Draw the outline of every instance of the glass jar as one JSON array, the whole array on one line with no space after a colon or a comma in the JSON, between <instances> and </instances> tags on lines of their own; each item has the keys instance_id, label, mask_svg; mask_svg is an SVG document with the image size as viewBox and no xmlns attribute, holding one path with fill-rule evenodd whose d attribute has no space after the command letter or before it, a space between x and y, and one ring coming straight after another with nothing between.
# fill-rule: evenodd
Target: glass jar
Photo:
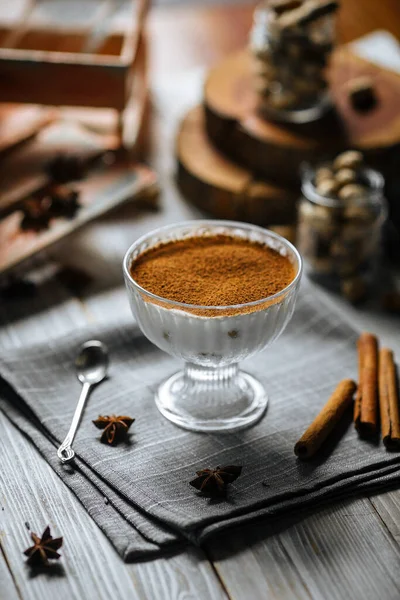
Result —
<instances>
[{"instance_id":1,"label":"glass jar","mask_svg":"<svg viewBox=\"0 0 400 600\"><path fill-rule=\"evenodd\" d=\"M254 22L250 36L250 47L253 57L254 83L258 98L258 110L264 117L277 121L295 123L307 123L319 119L332 105L325 74L327 62L335 42L335 11L315 18L305 24L296 23L296 13L301 16L301 5L278 15L273 5L262 2L254 12ZM296 6L296 0L291 4Z\"/></svg>"},{"instance_id":2,"label":"glass jar","mask_svg":"<svg viewBox=\"0 0 400 600\"><path fill-rule=\"evenodd\" d=\"M387 205L383 194L384 180L381 174L374 170L367 168L362 169L361 175L366 191L362 196L346 201L333 197L327 197L318 193L314 184L315 170L307 167L302 173L302 197L299 202L298 217L297 247L305 259L306 270L309 275L332 288L338 289L351 301L355 302L364 299L368 290L368 286L373 279L380 254L382 230L387 214Z\"/></svg>"}]
</instances>

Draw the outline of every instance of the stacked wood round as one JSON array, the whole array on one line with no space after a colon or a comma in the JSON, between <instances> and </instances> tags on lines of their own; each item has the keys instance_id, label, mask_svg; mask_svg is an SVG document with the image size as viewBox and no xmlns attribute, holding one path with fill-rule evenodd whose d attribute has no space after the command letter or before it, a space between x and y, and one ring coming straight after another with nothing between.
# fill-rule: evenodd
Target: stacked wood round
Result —
<instances>
[{"instance_id":1,"label":"stacked wood round","mask_svg":"<svg viewBox=\"0 0 400 600\"><path fill-rule=\"evenodd\" d=\"M210 71L205 83L203 105L191 110L182 121L177 137L178 183L186 198L203 210L216 217L253 222L264 226L294 224L296 216L296 201L298 197L302 163L316 164L348 148L358 149L363 152L368 163L382 172L388 182L387 193L390 197L390 183L394 176L400 153L400 116L398 112L398 99L400 95L400 78L398 74L372 64L352 54L346 48L339 48L334 52L329 73L329 84L333 102L331 111L319 122L301 125L292 125L273 123L260 116L257 111L257 98L252 79L252 55L247 49L231 55ZM359 76L367 76L374 81L377 99L377 103L371 111L358 112L352 104L348 90L349 82Z\"/></svg>"}]
</instances>

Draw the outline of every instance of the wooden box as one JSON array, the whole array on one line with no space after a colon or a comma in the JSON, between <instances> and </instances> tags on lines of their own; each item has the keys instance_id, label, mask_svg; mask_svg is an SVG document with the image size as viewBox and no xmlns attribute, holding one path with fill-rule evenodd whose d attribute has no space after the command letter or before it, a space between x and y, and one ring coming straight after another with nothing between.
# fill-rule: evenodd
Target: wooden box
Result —
<instances>
[{"instance_id":1,"label":"wooden box","mask_svg":"<svg viewBox=\"0 0 400 600\"><path fill-rule=\"evenodd\" d=\"M0 102L8 102L68 106L78 106L116 109L121 115L131 96L133 76L144 22L150 0L131 0L131 14L121 20L123 31L113 28L112 14L107 11L119 4L105 0L82 0L75 8L80 11L80 17L70 24L65 16L72 7L71 0L46 0L47 12L57 16L55 24L35 13L41 8L43 13L43 0L24 0L20 15L12 21L1 23L4 11L0 10Z\"/></svg>"}]
</instances>

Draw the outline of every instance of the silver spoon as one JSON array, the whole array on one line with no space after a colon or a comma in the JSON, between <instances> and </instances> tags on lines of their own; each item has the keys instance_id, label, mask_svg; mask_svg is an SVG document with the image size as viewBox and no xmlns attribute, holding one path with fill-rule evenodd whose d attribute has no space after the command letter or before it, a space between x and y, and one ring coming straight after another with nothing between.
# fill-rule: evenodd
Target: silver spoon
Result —
<instances>
[{"instance_id":1,"label":"silver spoon","mask_svg":"<svg viewBox=\"0 0 400 600\"><path fill-rule=\"evenodd\" d=\"M101 342L96 340L90 340L82 345L79 353L75 361L75 366L78 379L83 385L77 406L74 414L70 428L64 441L58 449L57 454L62 463L66 463L71 461L74 457L75 453L71 446L76 434L87 398L92 387L100 382L106 377L109 363L107 347Z\"/></svg>"}]
</instances>

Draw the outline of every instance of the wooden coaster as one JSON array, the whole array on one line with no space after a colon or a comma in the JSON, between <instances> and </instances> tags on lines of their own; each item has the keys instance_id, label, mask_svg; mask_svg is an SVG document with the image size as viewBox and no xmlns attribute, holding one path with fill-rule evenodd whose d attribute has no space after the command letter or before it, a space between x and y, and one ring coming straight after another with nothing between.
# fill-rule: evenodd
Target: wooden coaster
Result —
<instances>
[{"instance_id":1,"label":"wooden coaster","mask_svg":"<svg viewBox=\"0 0 400 600\"><path fill-rule=\"evenodd\" d=\"M358 148L366 153L367 157L384 167L388 157L400 142L400 114L398 108L400 93L400 75L374 65L353 55L345 48L335 51L329 77L335 109L323 119L313 124L288 126L267 121L257 113L257 95L253 88L250 51L246 50L233 54L211 70L205 84L205 96L206 132L215 146L239 164L268 179L295 185L299 183L299 168L302 162L315 162L350 147ZM362 75L367 75L373 78L378 99L377 106L369 112L356 112L348 99L347 82Z\"/></svg>"},{"instance_id":2,"label":"wooden coaster","mask_svg":"<svg viewBox=\"0 0 400 600\"><path fill-rule=\"evenodd\" d=\"M178 183L184 195L199 208L218 218L246 221L265 226L293 224L295 217L295 204L299 194L280 186L255 179L250 171L231 162L215 149L207 137L205 130L204 111L202 107L196 107L189 112L182 122L177 136Z\"/></svg>"}]
</instances>

